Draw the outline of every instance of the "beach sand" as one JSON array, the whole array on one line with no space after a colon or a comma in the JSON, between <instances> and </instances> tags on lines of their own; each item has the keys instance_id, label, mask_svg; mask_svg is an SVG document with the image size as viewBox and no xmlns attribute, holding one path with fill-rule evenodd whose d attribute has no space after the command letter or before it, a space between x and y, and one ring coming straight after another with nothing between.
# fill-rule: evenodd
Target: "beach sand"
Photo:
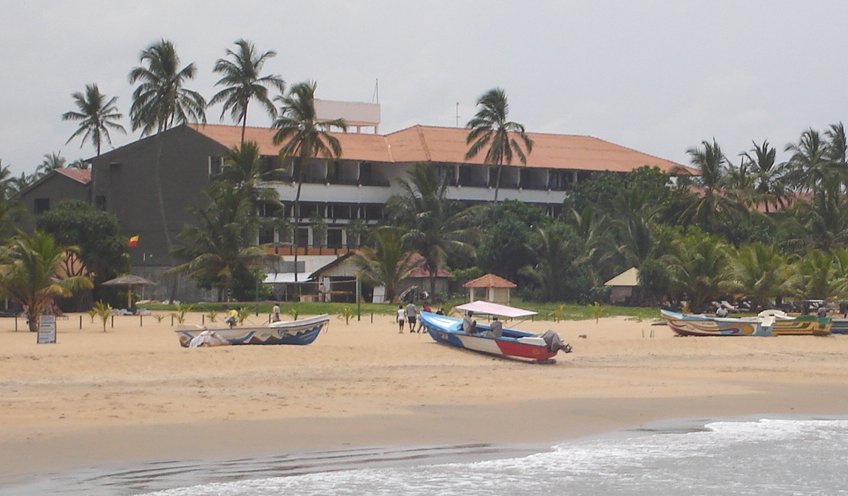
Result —
<instances>
[{"instance_id":1,"label":"beach sand","mask_svg":"<svg viewBox=\"0 0 848 496\"><path fill-rule=\"evenodd\" d=\"M436 344L427 334L399 334L392 316L365 316L348 324L334 316L328 331L309 346L235 346L195 349L180 348L169 317L159 324L153 317L117 316L106 332L87 316L72 315L58 322L58 343L37 345L35 333L14 330L14 319L0 319L0 486L28 476L116 464L128 465L166 460L261 456L281 453L370 447L476 443L546 444L619 429L634 428L662 419L711 418L758 414L848 415L848 336L748 338L676 338L667 327L619 317L577 322L525 321L520 328L536 332L553 329L575 348L573 354L559 354L555 364L533 364L504 360ZM186 323L200 324L201 314L190 314ZM268 316L250 318L257 324Z\"/></svg>"}]
</instances>

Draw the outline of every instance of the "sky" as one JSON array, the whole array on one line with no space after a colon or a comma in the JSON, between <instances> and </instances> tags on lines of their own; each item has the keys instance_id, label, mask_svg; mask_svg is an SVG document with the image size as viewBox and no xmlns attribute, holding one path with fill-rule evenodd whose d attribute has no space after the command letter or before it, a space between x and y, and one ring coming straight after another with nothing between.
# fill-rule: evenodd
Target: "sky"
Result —
<instances>
[{"instance_id":1,"label":"sky","mask_svg":"<svg viewBox=\"0 0 848 496\"><path fill-rule=\"evenodd\" d=\"M714 138L731 160L766 139L779 150L778 160L789 158L782 149L809 128L821 130L848 118L848 2L837 0L782 1L728 0L588 0L582 1L416 0L227 1L147 0L132 3L109 0L39 1L0 0L0 160L16 175L33 172L46 154L59 152L70 161L96 155L91 143L67 142L77 124L60 120L63 112L76 109L70 95L96 82L103 93L116 97L128 134L112 133L114 148L138 139L128 120L132 89L127 77L144 49L164 38L174 43L183 65L194 62L198 75L186 85L210 99L217 90L213 65L239 37L253 42L258 50L279 53L265 64L265 73L277 73L288 83L316 80L318 99L381 103L381 134L414 125L463 126L473 116L477 99L490 88L502 87L508 95L511 120L521 123L531 132L590 135L683 164L689 164L687 150ZM250 125L270 127L271 119L254 106ZM208 122L220 123L221 107L207 110Z\"/></svg>"}]
</instances>

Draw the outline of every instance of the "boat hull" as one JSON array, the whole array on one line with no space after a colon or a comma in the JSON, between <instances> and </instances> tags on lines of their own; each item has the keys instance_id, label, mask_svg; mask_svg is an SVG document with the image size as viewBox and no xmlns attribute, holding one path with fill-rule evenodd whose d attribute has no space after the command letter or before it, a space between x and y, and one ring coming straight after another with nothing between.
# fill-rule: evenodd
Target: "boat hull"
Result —
<instances>
[{"instance_id":1,"label":"boat hull","mask_svg":"<svg viewBox=\"0 0 848 496\"><path fill-rule=\"evenodd\" d=\"M192 339L204 332L210 332L230 345L307 345L312 343L317 337L329 324L329 316L325 314L310 318L289 322L282 322L260 327L207 328L185 329L176 329L181 347L189 347Z\"/></svg>"},{"instance_id":2,"label":"boat hull","mask_svg":"<svg viewBox=\"0 0 848 496\"><path fill-rule=\"evenodd\" d=\"M763 330L759 321L754 319L711 318L700 315L682 314L661 309L661 314L670 328L677 334L683 336L750 336L763 335Z\"/></svg>"},{"instance_id":3,"label":"boat hull","mask_svg":"<svg viewBox=\"0 0 848 496\"><path fill-rule=\"evenodd\" d=\"M550 351L545 340L534 334L516 330L504 328L502 337L498 338L482 335L469 335L462 331L462 320L454 318L425 312L421 312L419 318L430 336L437 342L459 348L492 355L524 360L537 361L544 361L553 358L559 350ZM478 324L477 328L484 332L490 330L489 326L482 324Z\"/></svg>"},{"instance_id":4,"label":"boat hull","mask_svg":"<svg viewBox=\"0 0 848 496\"><path fill-rule=\"evenodd\" d=\"M713 317L704 315L684 314L665 310L661 310L661 316L675 333L682 336L764 336L787 335L828 335L831 331L832 319L806 316L791 318L779 318L771 319L755 318L745 319Z\"/></svg>"}]
</instances>

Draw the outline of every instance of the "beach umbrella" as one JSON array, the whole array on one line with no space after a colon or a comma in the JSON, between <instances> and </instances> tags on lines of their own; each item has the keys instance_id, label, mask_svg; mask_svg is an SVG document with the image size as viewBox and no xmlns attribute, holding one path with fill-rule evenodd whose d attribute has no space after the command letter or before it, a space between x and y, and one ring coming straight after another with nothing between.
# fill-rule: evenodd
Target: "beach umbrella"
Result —
<instances>
[{"instance_id":1,"label":"beach umbrella","mask_svg":"<svg viewBox=\"0 0 848 496\"><path fill-rule=\"evenodd\" d=\"M140 276L130 274L128 275L124 275L108 281L103 282L102 285L107 286L116 286L120 287L122 286L127 288L127 309L131 309L131 295L133 287L139 287L149 285L155 285L156 283Z\"/></svg>"}]
</instances>

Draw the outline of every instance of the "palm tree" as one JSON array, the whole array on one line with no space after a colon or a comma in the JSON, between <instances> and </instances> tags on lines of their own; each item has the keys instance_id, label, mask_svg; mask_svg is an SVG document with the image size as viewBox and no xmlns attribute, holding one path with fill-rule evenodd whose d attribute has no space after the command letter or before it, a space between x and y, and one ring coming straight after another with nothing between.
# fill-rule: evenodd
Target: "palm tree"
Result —
<instances>
[{"instance_id":1,"label":"palm tree","mask_svg":"<svg viewBox=\"0 0 848 496\"><path fill-rule=\"evenodd\" d=\"M785 169L785 164L776 162L776 149L770 145L767 139L760 145L753 141L754 147L748 152L742 154L751 166L754 177L754 187L758 197L758 201L762 203L767 214L771 205L782 208L786 206L787 192L784 179Z\"/></svg>"},{"instance_id":2,"label":"palm tree","mask_svg":"<svg viewBox=\"0 0 848 496\"><path fill-rule=\"evenodd\" d=\"M66 158L61 156L60 152L44 154L42 162L37 167L35 173L36 177L42 177L50 172L54 170L63 168L67 162Z\"/></svg>"},{"instance_id":3,"label":"palm tree","mask_svg":"<svg viewBox=\"0 0 848 496\"><path fill-rule=\"evenodd\" d=\"M487 149L484 163L494 165L496 169L494 203L497 203L500 184L502 165L511 165L514 154L522 164L526 166L527 156L532 152L533 142L525 133L524 125L507 120L509 109L506 93L500 88L494 88L480 97L477 103L479 109L473 118L467 123L466 127L471 129L465 143L470 146L464 158L470 159L478 155L482 150ZM526 151L522 150L522 144Z\"/></svg>"},{"instance_id":4,"label":"palm tree","mask_svg":"<svg viewBox=\"0 0 848 496\"><path fill-rule=\"evenodd\" d=\"M778 251L775 244L753 243L740 247L731 263L731 277L733 287L751 299L755 309L769 304L773 299L790 293L791 273L788 262Z\"/></svg>"},{"instance_id":5,"label":"palm tree","mask_svg":"<svg viewBox=\"0 0 848 496\"><path fill-rule=\"evenodd\" d=\"M358 267L360 276L366 283L376 286L381 285L385 287L385 299L389 302L393 302L396 290L400 282L407 278L419 264L415 262L415 256L414 252L404 250L403 241L403 229L391 226L383 226L374 230L371 236L375 246L363 246L352 258L353 263Z\"/></svg>"},{"instance_id":6,"label":"palm tree","mask_svg":"<svg viewBox=\"0 0 848 496\"><path fill-rule=\"evenodd\" d=\"M568 283L575 271L575 264L581 264L585 259L575 255L585 252L578 237L574 235L569 226L554 224L548 227L537 227L537 235L531 248L536 255L538 261L534 266L524 269L526 273L535 279L542 287L542 296L545 301L552 301L564 299Z\"/></svg>"},{"instance_id":7,"label":"palm tree","mask_svg":"<svg viewBox=\"0 0 848 496\"><path fill-rule=\"evenodd\" d=\"M129 113L133 130L141 129L142 135L154 134L158 137L173 125L198 120L206 122L205 110L207 102L200 94L184 87L186 82L194 77L196 70L193 63L180 68L180 60L172 43L166 40L162 40L142 51L140 58L141 65L132 69L129 75L130 84L138 84L133 92L133 102ZM162 190L160 169L161 165L162 141L158 139L157 153L154 165L154 181L163 231L169 254L173 249Z\"/></svg>"},{"instance_id":8,"label":"palm tree","mask_svg":"<svg viewBox=\"0 0 848 496\"><path fill-rule=\"evenodd\" d=\"M3 262L0 266L0 292L20 304L26 311L30 331L38 331L39 325L38 318L48 299L57 296L69 296L73 290L92 288L92 282L89 278L82 276L59 278L60 269L67 254L76 252L75 247L64 247L57 244L51 235L37 230L31 236L20 232L5 249Z\"/></svg>"},{"instance_id":9,"label":"palm tree","mask_svg":"<svg viewBox=\"0 0 848 496\"><path fill-rule=\"evenodd\" d=\"M827 183L843 180L848 169L836 167L830 159L831 149L818 131L813 129L808 129L802 135L797 144L791 143L785 147L785 151L793 152L787 164L789 168L788 179L802 191L809 191L818 194L819 188Z\"/></svg>"},{"instance_id":10,"label":"palm tree","mask_svg":"<svg viewBox=\"0 0 848 496\"><path fill-rule=\"evenodd\" d=\"M82 134L81 147L88 140L95 147L98 157L101 152L101 145L104 140L111 145L110 129L126 133L125 127L116 122L124 116L118 112L116 105L117 97L109 98L100 92L98 85L93 83L85 86L85 94L78 92L71 94L78 111L70 111L62 114L62 120L66 121L71 120L80 122L78 129L71 135L66 144Z\"/></svg>"},{"instance_id":11,"label":"palm tree","mask_svg":"<svg viewBox=\"0 0 848 496\"><path fill-rule=\"evenodd\" d=\"M301 194L303 170L310 160L320 157L334 160L341 156L342 150L338 139L328 132L333 126L346 132L347 126L343 118L327 121L318 121L315 109L314 96L317 85L313 80L294 85L286 96L277 97L281 107L273 126L277 130L273 138L274 144L282 144L279 154L282 160L290 160L295 162L297 189L294 205L294 232L296 238L301 219L299 204ZM298 250L295 249L294 262L297 267ZM297 274L295 270L295 282L297 282Z\"/></svg>"},{"instance_id":12,"label":"palm tree","mask_svg":"<svg viewBox=\"0 0 848 496\"><path fill-rule=\"evenodd\" d=\"M701 144L701 148L691 148L686 151L691 156L691 164L700 170L700 176L679 176L679 178L689 181L702 190L693 202L681 213L681 219L687 221L696 221L710 231L716 229L716 215L728 216L743 209L735 201L723 194L728 181L728 166L726 158L716 141L709 142L705 140Z\"/></svg>"},{"instance_id":13,"label":"palm tree","mask_svg":"<svg viewBox=\"0 0 848 496\"><path fill-rule=\"evenodd\" d=\"M409 172L409 179L399 181L405 194L391 197L388 201L386 209L395 220L408 229L403 238L406 247L419 253L425 260L424 266L429 273L430 293L435 295L435 281L438 271L445 266L447 259L450 255L474 256L474 248L472 244L479 236L478 230L471 226L473 218L479 209L466 209L457 203L449 201L446 197L447 187L447 177L440 177L435 166L429 163L417 163Z\"/></svg>"},{"instance_id":14,"label":"palm tree","mask_svg":"<svg viewBox=\"0 0 848 496\"><path fill-rule=\"evenodd\" d=\"M180 233L183 244L174 251L177 255L188 261L175 267L170 271L187 273L201 283L217 289L219 302L229 292L234 275L240 271L258 268L268 258L263 249L253 244L256 227L256 218L251 198L249 193L226 183L219 183L212 186L212 191L208 194L210 202L204 210L193 210L199 221L197 225L186 225Z\"/></svg>"},{"instance_id":15,"label":"palm tree","mask_svg":"<svg viewBox=\"0 0 848 496\"><path fill-rule=\"evenodd\" d=\"M726 287L730 276L727 264L727 247L720 237L699 233L693 233L675 240L675 252L666 259L673 284L679 293L685 293L689 299L690 308L694 311L699 311L708 299L719 296Z\"/></svg>"},{"instance_id":16,"label":"palm tree","mask_svg":"<svg viewBox=\"0 0 848 496\"><path fill-rule=\"evenodd\" d=\"M831 254L820 250L810 250L794 264L794 288L796 296L807 299L832 299L844 296L848 285L848 280L837 276L839 268Z\"/></svg>"},{"instance_id":17,"label":"palm tree","mask_svg":"<svg viewBox=\"0 0 848 496\"><path fill-rule=\"evenodd\" d=\"M210 106L223 101L221 120L228 109L233 120L242 124L241 143L244 144L249 102L254 98L264 106L273 119L278 115L276 109L268 94L268 86L278 89L281 94L284 90L284 81L277 75L259 76L265 62L276 55L276 51L269 51L256 55L254 45L250 42L239 38L235 43L238 47L237 52L227 49L226 53L232 60L224 58L218 60L213 70L223 76L216 82L216 86L225 86L210 101Z\"/></svg>"}]
</instances>

